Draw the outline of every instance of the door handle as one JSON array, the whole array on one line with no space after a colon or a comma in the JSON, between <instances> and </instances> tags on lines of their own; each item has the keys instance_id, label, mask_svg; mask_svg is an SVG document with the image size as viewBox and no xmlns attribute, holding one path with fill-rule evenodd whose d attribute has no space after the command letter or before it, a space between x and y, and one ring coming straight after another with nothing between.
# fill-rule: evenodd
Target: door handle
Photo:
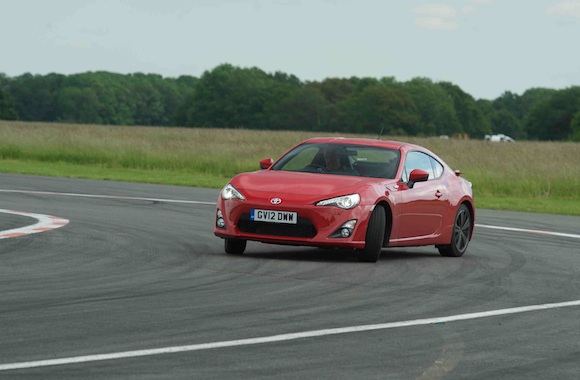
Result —
<instances>
[{"instance_id":1,"label":"door handle","mask_svg":"<svg viewBox=\"0 0 580 380\"><path fill-rule=\"evenodd\" d=\"M437 190L435 194L436 197L439 198L444 194L439 191L441 190Z\"/></svg>"}]
</instances>

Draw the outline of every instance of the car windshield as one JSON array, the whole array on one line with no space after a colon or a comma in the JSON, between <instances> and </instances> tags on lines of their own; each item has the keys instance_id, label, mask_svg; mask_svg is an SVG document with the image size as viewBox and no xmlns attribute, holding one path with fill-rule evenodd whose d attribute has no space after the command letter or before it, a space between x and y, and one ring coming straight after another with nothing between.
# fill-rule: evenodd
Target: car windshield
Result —
<instances>
[{"instance_id":1,"label":"car windshield","mask_svg":"<svg viewBox=\"0 0 580 380\"><path fill-rule=\"evenodd\" d=\"M361 176L379 178L394 178L399 160L399 151L385 148L359 145L319 143L315 144L303 144L285 154L271 169L276 170L345 175L350 176Z\"/></svg>"}]
</instances>

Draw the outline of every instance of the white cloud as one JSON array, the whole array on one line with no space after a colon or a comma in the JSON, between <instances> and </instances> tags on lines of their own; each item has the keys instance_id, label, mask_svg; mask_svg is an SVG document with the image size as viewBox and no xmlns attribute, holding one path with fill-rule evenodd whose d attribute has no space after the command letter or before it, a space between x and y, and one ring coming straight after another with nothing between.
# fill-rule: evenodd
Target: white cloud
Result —
<instances>
[{"instance_id":1,"label":"white cloud","mask_svg":"<svg viewBox=\"0 0 580 380\"><path fill-rule=\"evenodd\" d=\"M563 1L552 7L547 8L546 11L549 14L556 14L578 18L580 18L580 1Z\"/></svg>"},{"instance_id":2,"label":"white cloud","mask_svg":"<svg viewBox=\"0 0 580 380\"><path fill-rule=\"evenodd\" d=\"M461 12L464 14L471 14L477 12L477 8L468 6L464 6L466 7L462 7Z\"/></svg>"},{"instance_id":3,"label":"white cloud","mask_svg":"<svg viewBox=\"0 0 580 380\"><path fill-rule=\"evenodd\" d=\"M445 18L454 18L457 13L454 7L448 5L442 4L426 4L419 7L413 7L412 11L422 16L430 17Z\"/></svg>"},{"instance_id":4,"label":"white cloud","mask_svg":"<svg viewBox=\"0 0 580 380\"><path fill-rule=\"evenodd\" d=\"M494 2L496 0L468 0L468 2L482 4L486 4Z\"/></svg>"},{"instance_id":5,"label":"white cloud","mask_svg":"<svg viewBox=\"0 0 580 380\"><path fill-rule=\"evenodd\" d=\"M81 40L69 40L61 38L57 38L53 40L54 44L58 46L63 46L70 47L76 49L86 49L91 48L91 43L87 41Z\"/></svg>"},{"instance_id":6,"label":"white cloud","mask_svg":"<svg viewBox=\"0 0 580 380\"><path fill-rule=\"evenodd\" d=\"M421 28L427 29L448 30L453 30L458 28L458 24L454 20L457 15L457 12L455 8L451 6L443 4L424 4L426 5L412 8L411 12L418 14L418 16L415 21L415 25Z\"/></svg>"},{"instance_id":7,"label":"white cloud","mask_svg":"<svg viewBox=\"0 0 580 380\"><path fill-rule=\"evenodd\" d=\"M454 30L458 28L458 23L448 21L441 18L433 17L418 17L415 21L415 25L419 26L420 28L436 30Z\"/></svg>"}]
</instances>

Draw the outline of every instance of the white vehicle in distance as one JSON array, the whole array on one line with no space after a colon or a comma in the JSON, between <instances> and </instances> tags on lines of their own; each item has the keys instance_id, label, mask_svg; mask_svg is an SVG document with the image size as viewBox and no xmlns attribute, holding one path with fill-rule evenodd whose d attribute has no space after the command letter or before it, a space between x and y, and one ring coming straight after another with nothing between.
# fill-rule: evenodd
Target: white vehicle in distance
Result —
<instances>
[{"instance_id":1,"label":"white vehicle in distance","mask_svg":"<svg viewBox=\"0 0 580 380\"><path fill-rule=\"evenodd\" d=\"M485 141L498 142L515 142L515 140L509 136L502 134L495 134L493 135L485 135L484 139Z\"/></svg>"}]
</instances>

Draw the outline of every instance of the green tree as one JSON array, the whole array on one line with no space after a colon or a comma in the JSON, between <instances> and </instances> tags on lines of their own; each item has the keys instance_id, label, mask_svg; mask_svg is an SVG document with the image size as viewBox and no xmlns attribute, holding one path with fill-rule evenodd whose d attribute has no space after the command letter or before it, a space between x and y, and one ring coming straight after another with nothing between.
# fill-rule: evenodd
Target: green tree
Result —
<instances>
[{"instance_id":1,"label":"green tree","mask_svg":"<svg viewBox=\"0 0 580 380\"><path fill-rule=\"evenodd\" d=\"M60 112L59 121L89 124L101 124L102 122L98 113L98 99L94 91L89 87L80 88L78 87L67 87L59 90L58 101Z\"/></svg>"},{"instance_id":2,"label":"green tree","mask_svg":"<svg viewBox=\"0 0 580 380\"><path fill-rule=\"evenodd\" d=\"M525 121L531 109L538 103L549 100L552 95L556 93L556 90L541 88L533 88L526 91L520 96L509 91L505 92L499 97L492 101L493 111L486 114L491 117L498 111L505 116L502 111L507 111L517 119L519 123L509 125L505 124L501 127L509 127L504 130L498 129L497 119L497 115L495 116L496 120L496 125L491 125L495 133L504 133L516 138L525 138L528 136L527 125ZM512 130L514 126L517 130Z\"/></svg>"},{"instance_id":3,"label":"green tree","mask_svg":"<svg viewBox=\"0 0 580 380\"><path fill-rule=\"evenodd\" d=\"M519 99L520 105L520 114L519 118L523 121L528 114L529 114L531 110L536 104L549 100L552 96L558 92L558 90L545 88L532 88L525 91Z\"/></svg>"},{"instance_id":4,"label":"green tree","mask_svg":"<svg viewBox=\"0 0 580 380\"><path fill-rule=\"evenodd\" d=\"M276 129L318 131L322 130L325 116L324 114L326 102L323 95L317 86L309 85L294 91L292 95L286 98L281 101L278 108L273 117L272 125Z\"/></svg>"},{"instance_id":5,"label":"green tree","mask_svg":"<svg viewBox=\"0 0 580 380\"><path fill-rule=\"evenodd\" d=\"M414 102L410 95L398 89L379 85L365 86L363 90L355 93L344 102L343 109L345 120L352 128L349 132L379 134L382 129L384 135L404 135L416 125L420 119L420 115Z\"/></svg>"},{"instance_id":6,"label":"green tree","mask_svg":"<svg viewBox=\"0 0 580 380\"><path fill-rule=\"evenodd\" d=\"M312 86L316 86L324 97L326 101L332 104L337 104L343 101L349 97L353 92L355 88L355 85L352 80L341 78L328 78L320 82L315 82L311 83Z\"/></svg>"},{"instance_id":7,"label":"green tree","mask_svg":"<svg viewBox=\"0 0 580 380\"><path fill-rule=\"evenodd\" d=\"M101 71L76 74L66 76L54 74L42 76L26 74L10 80L9 93L14 100L16 113L24 120L49 121L86 122L119 125L169 125L175 121L179 108L191 91L196 78L185 76L174 79L164 79L160 75L139 73L125 75Z\"/></svg>"},{"instance_id":8,"label":"green tree","mask_svg":"<svg viewBox=\"0 0 580 380\"><path fill-rule=\"evenodd\" d=\"M429 78L415 78L400 85L401 89L410 94L422 119L406 133L413 135L433 136L438 135L450 135L456 132L463 132L462 127L457 117L454 102L452 98L443 86L433 83Z\"/></svg>"},{"instance_id":9,"label":"green tree","mask_svg":"<svg viewBox=\"0 0 580 380\"><path fill-rule=\"evenodd\" d=\"M227 64L223 64L203 74L196 86L192 96L188 100L186 122L188 126L203 127L217 127L221 128L238 127L260 129L266 129L271 127L272 114L281 100L290 93L289 88L297 85L293 79L289 80L279 75L272 76L256 68L240 68Z\"/></svg>"},{"instance_id":10,"label":"green tree","mask_svg":"<svg viewBox=\"0 0 580 380\"><path fill-rule=\"evenodd\" d=\"M135 124L142 125L158 126L167 123L168 119L166 115L161 95L154 83L157 76L136 73L131 75L131 86L130 91L133 95L133 117Z\"/></svg>"},{"instance_id":11,"label":"green tree","mask_svg":"<svg viewBox=\"0 0 580 380\"><path fill-rule=\"evenodd\" d=\"M15 110L20 120L27 121L54 121L57 119L58 107L56 103L56 97L58 90L66 77L59 74L49 74L44 76L27 73L10 80L10 84L9 93L13 101Z\"/></svg>"},{"instance_id":12,"label":"green tree","mask_svg":"<svg viewBox=\"0 0 580 380\"><path fill-rule=\"evenodd\" d=\"M522 97L516 94L509 91L505 91L501 96L497 98L492 102L494 109L499 110L504 110L510 113L519 120L522 120L525 115L524 105L522 101Z\"/></svg>"},{"instance_id":13,"label":"green tree","mask_svg":"<svg viewBox=\"0 0 580 380\"><path fill-rule=\"evenodd\" d=\"M572 136L572 141L579 142L580 142L580 111L579 111L574 114L574 115L571 122Z\"/></svg>"},{"instance_id":14,"label":"green tree","mask_svg":"<svg viewBox=\"0 0 580 380\"><path fill-rule=\"evenodd\" d=\"M490 116L491 128L493 133L500 133L505 134L515 139L523 139L526 137L525 132L523 129L522 122L512 113L505 109L501 109L499 110L494 110Z\"/></svg>"},{"instance_id":15,"label":"green tree","mask_svg":"<svg viewBox=\"0 0 580 380\"><path fill-rule=\"evenodd\" d=\"M93 77L91 85L98 98L99 106L98 114L104 124L111 125L133 125L137 124L134 117L136 113L135 99L131 84L133 81L130 75L124 75L106 72L98 72L89 74Z\"/></svg>"},{"instance_id":16,"label":"green tree","mask_svg":"<svg viewBox=\"0 0 580 380\"><path fill-rule=\"evenodd\" d=\"M355 90L355 84L352 79L336 78L328 78L320 82L314 82L308 83L308 86L317 88L318 92L323 95L324 101L320 105L322 108L319 113L319 130L324 131L330 131L334 132L345 131L349 128L343 121L341 110L341 104L347 100Z\"/></svg>"},{"instance_id":17,"label":"green tree","mask_svg":"<svg viewBox=\"0 0 580 380\"><path fill-rule=\"evenodd\" d=\"M0 74L0 120L17 120L17 115L14 109L14 105L12 100L9 94L5 91L3 87L6 80L4 74Z\"/></svg>"},{"instance_id":18,"label":"green tree","mask_svg":"<svg viewBox=\"0 0 580 380\"><path fill-rule=\"evenodd\" d=\"M187 114L189 105L193 102L193 93L200 78L189 76L181 76L176 79L170 79L175 85L178 96L175 102L171 107L172 110L169 123L172 125L183 126L187 126Z\"/></svg>"},{"instance_id":19,"label":"green tree","mask_svg":"<svg viewBox=\"0 0 580 380\"><path fill-rule=\"evenodd\" d=\"M384 83L383 83L379 80L375 78L367 77L359 78L355 77L351 77L350 80L353 83L354 87L354 93L359 93L363 91L368 87L371 87L384 86Z\"/></svg>"},{"instance_id":20,"label":"green tree","mask_svg":"<svg viewBox=\"0 0 580 380\"><path fill-rule=\"evenodd\" d=\"M491 129L487 119L472 96L464 92L460 87L448 82L440 82L439 84L444 88L453 101L456 114L459 122L462 128L460 132L466 133L472 137L483 138L485 134L491 133Z\"/></svg>"},{"instance_id":21,"label":"green tree","mask_svg":"<svg viewBox=\"0 0 580 380\"><path fill-rule=\"evenodd\" d=\"M538 102L531 110L526 120L526 128L531 137L541 140L568 140L572 138L572 120L574 116L580 109L580 86L575 86L566 89L557 91L546 100Z\"/></svg>"}]
</instances>

